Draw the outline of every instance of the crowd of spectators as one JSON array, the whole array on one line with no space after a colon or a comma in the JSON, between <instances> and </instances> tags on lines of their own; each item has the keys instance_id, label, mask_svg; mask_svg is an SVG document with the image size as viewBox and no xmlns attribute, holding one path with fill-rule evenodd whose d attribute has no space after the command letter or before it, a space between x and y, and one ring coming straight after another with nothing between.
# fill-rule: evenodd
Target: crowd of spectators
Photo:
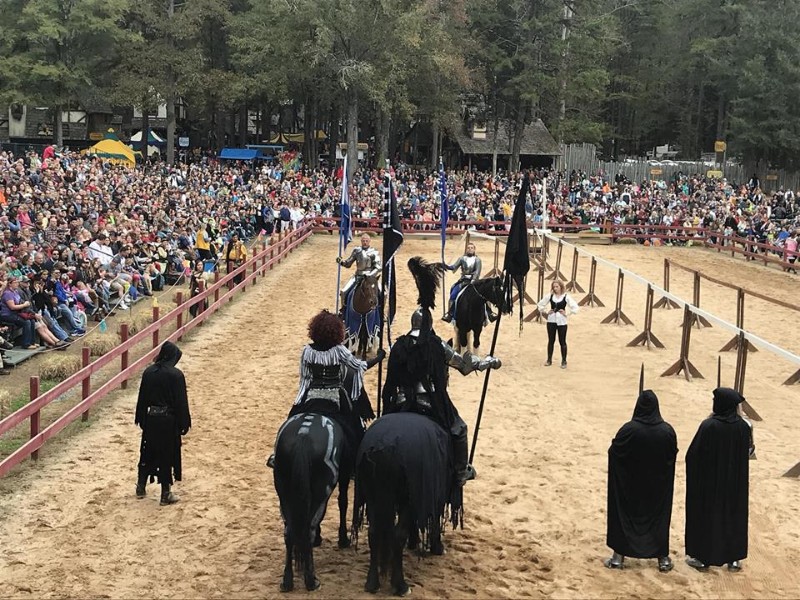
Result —
<instances>
[{"instance_id":1,"label":"crowd of spectators","mask_svg":"<svg viewBox=\"0 0 800 600\"><path fill-rule=\"evenodd\" d=\"M217 268L218 262L232 270L246 259L246 242L258 235L295 228L308 216L338 217L341 170L304 168L285 171L280 164L223 163L207 156L171 167L159 162L131 168L69 152L15 156L4 150L0 155L0 351L14 343L33 350L43 345L61 349L86 332L90 324L127 308L141 296L147 296L184 280L194 285L200 273ZM796 251L800 199L792 190L764 195L756 178L742 185L698 176L677 176L668 181L631 182L621 175L605 176L535 170L534 196L527 199L526 210L533 223L598 225L682 226L698 228L700 235L739 235ZM454 170L446 172L450 221L467 221L472 228L508 227L518 193L521 175ZM441 204L439 173L412 169L400 164L394 170L395 191L402 218L415 221L418 229L438 228ZM385 184L380 171L359 169L350 180L351 213L355 223L381 217Z\"/></svg>"}]
</instances>

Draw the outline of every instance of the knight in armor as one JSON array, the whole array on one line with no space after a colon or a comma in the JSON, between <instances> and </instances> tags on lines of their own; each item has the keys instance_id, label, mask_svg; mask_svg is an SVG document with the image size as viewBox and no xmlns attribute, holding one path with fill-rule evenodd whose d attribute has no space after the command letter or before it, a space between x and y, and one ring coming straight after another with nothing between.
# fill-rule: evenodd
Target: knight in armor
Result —
<instances>
[{"instance_id":1,"label":"knight in armor","mask_svg":"<svg viewBox=\"0 0 800 600\"><path fill-rule=\"evenodd\" d=\"M443 321L450 322L455 318L454 310L456 297L464 287L479 280L482 267L481 259L476 254L476 248L474 243L468 243L466 249L466 253L457 259L453 265L443 264L447 270L454 271L460 268L461 272L460 278L452 285L450 291L448 311L442 318ZM487 302L487 316L490 321L494 321L496 318Z\"/></svg>"},{"instance_id":2,"label":"knight in armor","mask_svg":"<svg viewBox=\"0 0 800 600\"><path fill-rule=\"evenodd\" d=\"M482 360L471 354L460 355L434 333L431 311L435 306L435 297L445 266L439 263L429 264L419 257L413 257L408 264L419 290L419 307L411 317L411 332L397 338L389 355L386 380L382 393L386 413L405 411L417 412L431 418L451 434L455 477L460 485L475 477L475 470L468 464L467 445L467 427L450 398L447 390L449 373L448 367L455 368L463 375L492 368L500 368L501 360L488 356Z\"/></svg>"},{"instance_id":3,"label":"knight in armor","mask_svg":"<svg viewBox=\"0 0 800 600\"><path fill-rule=\"evenodd\" d=\"M308 326L309 337L312 342L304 347L301 354L299 392L288 416L312 412L330 417L342 427L346 441L342 459L342 465L352 464L365 430L365 421L376 418L363 385L363 373L379 362L386 355L382 349L375 358L365 361L357 359L343 344L345 333L343 322L333 313L324 310L311 319ZM269 467L274 467L274 454L266 461Z\"/></svg>"},{"instance_id":4,"label":"knight in armor","mask_svg":"<svg viewBox=\"0 0 800 600\"><path fill-rule=\"evenodd\" d=\"M371 247L371 236L367 233L363 233L360 239L362 246L354 248L351 254L348 258L344 259L337 257L336 262L349 269L355 262L356 266L356 273L347 282L340 292L341 296L341 306L345 306L348 293L365 277L370 276L378 276L381 271L381 260L380 255L377 249Z\"/></svg>"}]
</instances>

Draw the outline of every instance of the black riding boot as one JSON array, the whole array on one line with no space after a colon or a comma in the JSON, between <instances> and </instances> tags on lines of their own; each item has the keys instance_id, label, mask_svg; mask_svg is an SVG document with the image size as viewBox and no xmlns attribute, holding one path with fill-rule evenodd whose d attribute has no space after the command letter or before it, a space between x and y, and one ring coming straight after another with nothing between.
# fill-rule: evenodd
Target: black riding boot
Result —
<instances>
[{"instance_id":1,"label":"black riding boot","mask_svg":"<svg viewBox=\"0 0 800 600\"><path fill-rule=\"evenodd\" d=\"M175 494L170 491L170 484L161 483L161 494L160 505L168 505L176 503L180 500Z\"/></svg>"},{"instance_id":2,"label":"black riding boot","mask_svg":"<svg viewBox=\"0 0 800 600\"><path fill-rule=\"evenodd\" d=\"M446 314L442 317L442 320L446 322L451 322L454 308L454 302L451 298L448 305L448 310Z\"/></svg>"},{"instance_id":3,"label":"black riding boot","mask_svg":"<svg viewBox=\"0 0 800 600\"><path fill-rule=\"evenodd\" d=\"M140 499L144 498L146 495L147 473L139 472L136 488L136 498Z\"/></svg>"},{"instance_id":4,"label":"black riding boot","mask_svg":"<svg viewBox=\"0 0 800 600\"><path fill-rule=\"evenodd\" d=\"M454 463L456 474L456 480L459 485L463 485L470 480L475 479L476 473L472 465L468 464L468 460L467 433L465 428L462 433L451 435L454 457Z\"/></svg>"}]
</instances>

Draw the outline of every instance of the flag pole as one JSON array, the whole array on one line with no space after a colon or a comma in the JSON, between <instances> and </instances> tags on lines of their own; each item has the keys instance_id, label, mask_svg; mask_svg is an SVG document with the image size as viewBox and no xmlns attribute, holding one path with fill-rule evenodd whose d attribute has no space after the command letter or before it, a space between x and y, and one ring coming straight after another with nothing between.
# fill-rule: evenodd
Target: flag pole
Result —
<instances>
[{"instance_id":1,"label":"flag pole","mask_svg":"<svg viewBox=\"0 0 800 600\"><path fill-rule=\"evenodd\" d=\"M446 190L445 180L443 180L444 172L444 168L442 156L439 156L440 178L440 194L441 198L440 209L440 219L442 231L441 234L442 241L441 252L441 263L447 264L445 259L446 229L449 218L449 205ZM448 307L446 287L446 269L442 271L442 316L445 315Z\"/></svg>"},{"instance_id":2,"label":"flag pole","mask_svg":"<svg viewBox=\"0 0 800 600\"><path fill-rule=\"evenodd\" d=\"M473 432L473 437L468 461L469 465L473 463L480 426L491 373L494 369L490 368L486 370L484 380L480 402L475 425ZM500 323L502 318L502 311L498 311L498 316L496 321L489 355L494 357L498 336Z\"/></svg>"},{"instance_id":3,"label":"flag pole","mask_svg":"<svg viewBox=\"0 0 800 600\"><path fill-rule=\"evenodd\" d=\"M385 307L386 295L389 291L386 283L389 270L389 260L384 256L382 267L380 303L379 318L379 343L378 354L380 355L384 348L384 341ZM386 215L389 209L389 205L391 200L390 195L389 184L390 174L389 170L390 162L386 158L385 175L385 182L387 186L384 192L384 237L386 234ZM377 382L377 416L380 417L382 412L382 384L383 360L380 360L378 365Z\"/></svg>"},{"instance_id":4,"label":"flag pole","mask_svg":"<svg viewBox=\"0 0 800 600\"><path fill-rule=\"evenodd\" d=\"M336 309L334 314L339 314L340 304L340 293L341 275L342 267L341 262L338 262L337 267L337 276L335 294L336 297L335 302ZM338 247L338 257L341 258L342 254L343 247L343 243L341 234L340 232Z\"/></svg>"}]
</instances>

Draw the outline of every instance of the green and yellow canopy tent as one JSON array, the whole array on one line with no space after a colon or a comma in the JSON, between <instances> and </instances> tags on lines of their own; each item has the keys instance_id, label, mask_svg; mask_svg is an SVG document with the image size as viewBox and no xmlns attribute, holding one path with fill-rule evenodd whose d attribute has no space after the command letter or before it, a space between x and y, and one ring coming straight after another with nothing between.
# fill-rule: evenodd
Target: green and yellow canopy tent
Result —
<instances>
[{"instance_id":1,"label":"green and yellow canopy tent","mask_svg":"<svg viewBox=\"0 0 800 600\"><path fill-rule=\"evenodd\" d=\"M298 144L303 144L305 141L305 133L282 133L274 136L269 142L270 144L277 145L287 145L291 143ZM327 134L322 130L317 130L316 135L316 141L323 141L327 139Z\"/></svg>"},{"instance_id":2,"label":"green and yellow canopy tent","mask_svg":"<svg viewBox=\"0 0 800 600\"><path fill-rule=\"evenodd\" d=\"M109 129L106 133L103 140L83 151L84 155L95 156L120 164L130 166L135 166L135 157L134 152L131 148L120 141L113 129Z\"/></svg>"}]
</instances>

